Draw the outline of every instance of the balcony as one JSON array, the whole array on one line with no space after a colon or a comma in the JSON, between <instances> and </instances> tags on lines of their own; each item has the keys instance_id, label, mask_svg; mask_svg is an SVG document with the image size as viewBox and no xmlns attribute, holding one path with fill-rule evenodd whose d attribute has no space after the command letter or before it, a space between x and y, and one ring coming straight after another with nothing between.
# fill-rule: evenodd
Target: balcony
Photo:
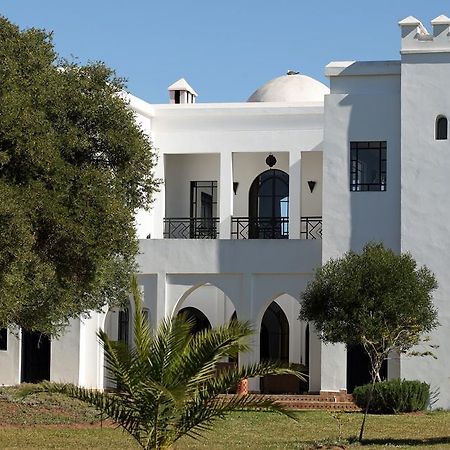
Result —
<instances>
[{"instance_id":1,"label":"balcony","mask_svg":"<svg viewBox=\"0 0 450 450\"><path fill-rule=\"evenodd\" d=\"M219 236L219 217L212 217L210 218L164 218L164 238L169 239L217 239Z\"/></svg>"},{"instance_id":2,"label":"balcony","mask_svg":"<svg viewBox=\"0 0 450 450\"><path fill-rule=\"evenodd\" d=\"M261 218L239 217L232 217L231 222L231 234L230 238L235 240L258 239L289 239L289 218L285 217L271 218L273 217ZM211 218L164 218L164 238L169 239L217 239L219 236L219 217L213 217ZM322 216L301 217L300 239L312 240L322 238Z\"/></svg>"},{"instance_id":3,"label":"balcony","mask_svg":"<svg viewBox=\"0 0 450 450\"><path fill-rule=\"evenodd\" d=\"M231 239L289 239L289 218L285 217L273 218L260 218L238 217L232 217ZM310 217L302 217L301 222L300 239L322 239L322 216L312 216Z\"/></svg>"}]
</instances>

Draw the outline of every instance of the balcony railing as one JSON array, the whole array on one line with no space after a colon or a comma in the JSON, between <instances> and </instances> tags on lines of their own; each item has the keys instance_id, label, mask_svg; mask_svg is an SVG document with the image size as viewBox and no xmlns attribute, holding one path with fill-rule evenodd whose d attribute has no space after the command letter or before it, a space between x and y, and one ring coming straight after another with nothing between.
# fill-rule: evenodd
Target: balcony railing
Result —
<instances>
[{"instance_id":1,"label":"balcony railing","mask_svg":"<svg viewBox=\"0 0 450 450\"><path fill-rule=\"evenodd\" d=\"M275 218L264 218L232 217L231 239L289 239L289 218L285 217ZM216 217L212 218L164 218L164 238L177 239L217 239L219 236L219 218ZM301 224L300 235L301 239L322 239L322 216L301 217Z\"/></svg>"},{"instance_id":2,"label":"balcony railing","mask_svg":"<svg viewBox=\"0 0 450 450\"><path fill-rule=\"evenodd\" d=\"M238 217L232 217L232 224L231 239L289 239L289 218L285 217L273 218L260 218ZM312 217L301 217L301 239L322 239L322 217L318 216Z\"/></svg>"},{"instance_id":3,"label":"balcony railing","mask_svg":"<svg viewBox=\"0 0 450 450\"><path fill-rule=\"evenodd\" d=\"M322 239L322 216L310 216L308 217L301 217L301 239Z\"/></svg>"},{"instance_id":4,"label":"balcony railing","mask_svg":"<svg viewBox=\"0 0 450 450\"><path fill-rule=\"evenodd\" d=\"M289 239L289 218L285 217L280 217L276 218L270 217L260 217L256 218L244 217L232 217L231 239Z\"/></svg>"},{"instance_id":5,"label":"balcony railing","mask_svg":"<svg viewBox=\"0 0 450 450\"><path fill-rule=\"evenodd\" d=\"M219 218L215 217L211 218L164 218L164 238L177 239L217 239L219 235L218 223L219 225Z\"/></svg>"}]
</instances>

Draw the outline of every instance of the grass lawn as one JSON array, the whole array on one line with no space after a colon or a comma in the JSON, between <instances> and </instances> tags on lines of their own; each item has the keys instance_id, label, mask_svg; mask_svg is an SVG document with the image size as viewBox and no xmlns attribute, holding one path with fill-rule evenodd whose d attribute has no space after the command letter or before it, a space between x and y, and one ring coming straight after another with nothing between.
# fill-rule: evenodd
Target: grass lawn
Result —
<instances>
[{"instance_id":1,"label":"grass lawn","mask_svg":"<svg viewBox=\"0 0 450 450\"><path fill-rule=\"evenodd\" d=\"M23 400L11 389L0 389L0 449L138 449L133 440L109 423L99 424L97 412L78 402L54 395L33 394ZM177 450L192 449L215 449L219 450L246 449L298 449L319 448L318 444L331 444L340 442L348 448L350 439L358 434L362 416L358 413L332 415L321 411L298 412L298 423L275 413L263 412L237 412L232 414L224 421L218 422L214 430L206 434L203 440L197 442L187 437L177 444ZM435 412L431 413L391 416L370 416L367 423L366 440L362 448L373 449L399 448L428 449L450 449L450 412ZM354 444L349 447L357 449L360 445Z\"/></svg>"}]
</instances>

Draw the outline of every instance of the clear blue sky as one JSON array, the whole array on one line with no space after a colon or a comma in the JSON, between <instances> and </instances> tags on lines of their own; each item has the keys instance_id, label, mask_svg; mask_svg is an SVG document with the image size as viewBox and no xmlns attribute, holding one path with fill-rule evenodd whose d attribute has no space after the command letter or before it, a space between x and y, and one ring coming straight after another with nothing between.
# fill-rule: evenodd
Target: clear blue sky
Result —
<instances>
[{"instance_id":1,"label":"clear blue sky","mask_svg":"<svg viewBox=\"0 0 450 450\"><path fill-rule=\"evenodd\" d=\"M444 0L225 0L127 0L0 0L0 12L22 28L36 27L54 31L54 41L57 51L64 57L77 56L81 63L91 60L103 61L128 79L128 88L134 94L152 103L167 103L167 86L184 76L200 95L198 101L243 101L261 84L292 69L326 82L323 75L324 67L330 60L356 60L399 59L399 31L397 22L410 14L420 19L429 30L429 21L440 14L450 15L450 1Z\"/></svg>"}]
</instances>

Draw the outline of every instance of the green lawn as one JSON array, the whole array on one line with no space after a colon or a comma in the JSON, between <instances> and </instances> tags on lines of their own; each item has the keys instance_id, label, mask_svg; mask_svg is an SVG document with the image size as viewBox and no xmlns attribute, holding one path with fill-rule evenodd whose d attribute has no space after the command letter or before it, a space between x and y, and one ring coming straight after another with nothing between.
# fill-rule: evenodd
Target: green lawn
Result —
<instances>
[{"instance_id":1,"label":"green lawn","mask_svg":"<svg viewBox=\"0 0 450 450\"><path fill-rule=\"evenodd\" d=\"M101 427L96 412L79 403L59 396L37 395L33 394L24 401L14 396L14 391L3 388L0 392L0 449L138 449L137 445L126 435L108 423ZM274 413L262 412L237 412L232 414L224 421L218 422L214 430L206 434L201 441L195 441L187 437L178 443L177 449L215 449L219 450L246 449L298 449L319 448L319 444L331 444L340 442L347 446L350 439L358 434L360 422L362 417L360 413L341 414L334 418L330 412L298 412L298 422ZM450 412L435 412L431 413L391 416L370 416L367 423L366 441L363 448L374 449L398 448L431 449L450 449ZM357 449L358 445L354 444L350 447ZM340 437L339 425L342 429Z\"/></svg>"}]
</instances>

